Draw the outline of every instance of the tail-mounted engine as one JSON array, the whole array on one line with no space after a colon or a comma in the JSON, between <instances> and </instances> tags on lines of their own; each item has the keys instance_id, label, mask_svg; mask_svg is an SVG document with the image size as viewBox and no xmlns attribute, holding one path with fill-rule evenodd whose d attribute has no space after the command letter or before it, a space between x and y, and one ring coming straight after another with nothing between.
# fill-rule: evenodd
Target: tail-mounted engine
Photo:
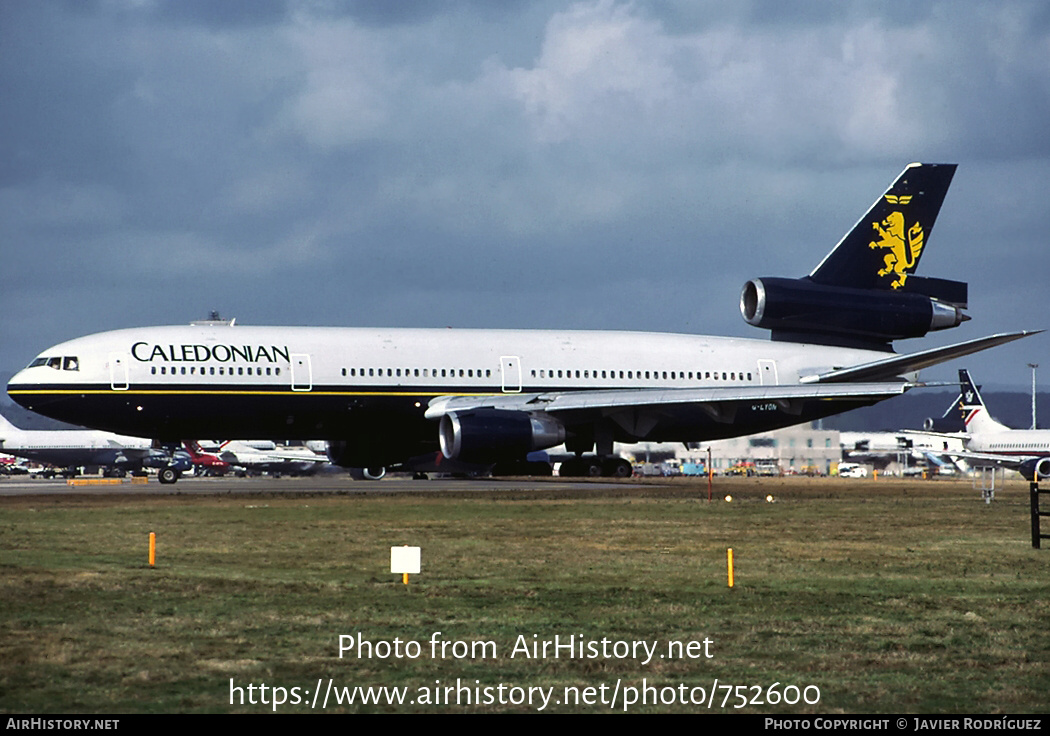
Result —
<instances>
[{"instance_id":1,"label":"tail-mounted engine","mask_svg":"<svg viewBox=\"0 0 1050 736\"><path fill-rule=\"evenodd\" d=\"M772 339L887 350L892 340L922 336L932 331L953 328L970 318L961 311L966 307L966 283L912 276L903 290L860 289L819 284L807 278L796 279L764 277L747 282L741 295L740 306L742 316L750 325L772 330Z\"/></svg>"}]
</instances>

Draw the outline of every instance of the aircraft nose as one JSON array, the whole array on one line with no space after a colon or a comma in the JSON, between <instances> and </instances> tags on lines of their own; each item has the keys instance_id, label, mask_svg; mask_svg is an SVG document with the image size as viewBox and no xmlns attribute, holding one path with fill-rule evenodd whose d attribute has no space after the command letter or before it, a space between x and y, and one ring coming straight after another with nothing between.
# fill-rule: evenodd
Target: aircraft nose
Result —
<instances>
[{"instance_id":1,"label":"aircraft nose","mask_svg":"<svg viewBox=\"0 0 1050 736\"><path fill-rule=\"evenodd\" d=\"M30 392L37 387L37 382L32 375L30 369L23 369L12 376L7 385L6 389L9 397L16 403L25 408L32 410L33 400L34 394Z\"/></svg>"},{"instance_id":2,"label":"aircraft nose","mask_svg":"<svg viewBox=\"0 0 1050 736\"><path fill-rule=\"evenodd\" d=\"M24 385L26 382L25 370L24 369L12 375L7 385L7 390L10 395L11 390L16 390Z\"/></svg>"}]
</instances>

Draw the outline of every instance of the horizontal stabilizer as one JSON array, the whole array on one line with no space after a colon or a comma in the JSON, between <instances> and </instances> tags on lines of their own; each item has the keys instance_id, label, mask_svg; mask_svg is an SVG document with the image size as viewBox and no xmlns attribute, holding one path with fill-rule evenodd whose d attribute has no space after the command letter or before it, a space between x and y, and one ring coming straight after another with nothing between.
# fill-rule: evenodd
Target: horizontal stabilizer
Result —
<instances>
[{"instance_id":1,"label":"horizontal stabilizer","mask_svg":"<svg viewBox=\"0 0 1050 736\"><path fill-rule=\"evenodd\" d=\"M911 354L892 357L860 365L819 374L802 377L799 382L806 384L873 381L898 379L902 376L941 363L1042 332L1038 330L999 334Z\"/></svg>"}]
</instances>

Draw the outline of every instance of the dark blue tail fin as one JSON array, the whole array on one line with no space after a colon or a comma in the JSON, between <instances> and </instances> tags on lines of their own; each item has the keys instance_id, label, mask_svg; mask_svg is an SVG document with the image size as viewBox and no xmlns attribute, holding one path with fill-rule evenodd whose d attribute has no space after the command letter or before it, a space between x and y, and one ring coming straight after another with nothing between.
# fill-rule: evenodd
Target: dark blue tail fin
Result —
<instances>
[{"instance_id":1,"label":"dark blue tail fin","mask_svg":"<svg viewBox=\"0 0 1050 736\"><path fill-rule=\"evenodd\" d=\"M863 217L808 277L817 284L867 289L904 290L910 275L914 273L956 170L956 164L928 164L914 163L909 165Z\"/></svg>"}]
</instances>

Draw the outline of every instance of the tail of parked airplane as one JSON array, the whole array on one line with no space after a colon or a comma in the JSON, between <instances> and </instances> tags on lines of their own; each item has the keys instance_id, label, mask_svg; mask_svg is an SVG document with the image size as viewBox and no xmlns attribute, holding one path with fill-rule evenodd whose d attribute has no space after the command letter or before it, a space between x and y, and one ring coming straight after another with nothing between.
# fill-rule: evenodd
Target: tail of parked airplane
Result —
<instances>
[{"instance_id":1,"label":"tail of parked airplane","mask_svg":"<svg viewBox=\"0 0 1050 736\"><path fill-rule=\"evenodd\" d=\"M958 406L966 426L966 431L972 434L1007 431L1011 428L993 419L990 415L976 385L972 380L967 369L959 369L959 376L961 391Z\"/></svg>"},{"instance_id":2,"label":"tail of parked airplane","mask_svg":"<svg viewBox=\"0 0 1050 736\"><path fill-rule=\"evenodd\" d=\"M741 299L741 311L747 323L772 330L772 339L888 350L892 340L922 336L931 331L954 327L969 319L962 311L967 307L967 283L913 276L956 169L956 164L926 164L911 163L810 275L799 279L767 278L755 279L746 283Z\"/></svg>"}]
</instances>

